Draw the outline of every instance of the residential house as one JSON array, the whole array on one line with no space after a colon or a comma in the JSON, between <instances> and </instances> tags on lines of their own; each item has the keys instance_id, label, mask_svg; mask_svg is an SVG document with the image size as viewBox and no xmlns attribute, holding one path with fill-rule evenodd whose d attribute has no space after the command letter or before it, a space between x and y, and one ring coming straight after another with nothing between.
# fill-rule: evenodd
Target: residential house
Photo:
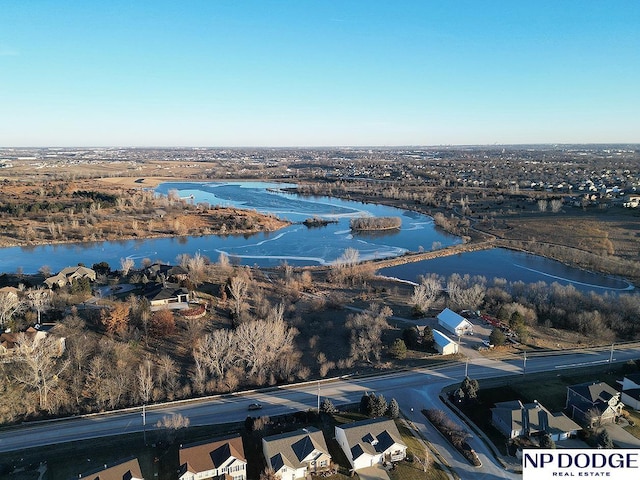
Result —
<instances>
[{"instance_id":1,"label":"residential house","mask_svg":"<svg viewBox=\"0 0 640 480\"><path fill-rule=\"evenodd\" d=\"M434 345L437 351L442 355L447 355L454 354L458 353L459 346L456 342L452 340L440 331L434 329L432 330L434 341Z\"/></svg>"},{"instance_id":2,"label":"residential house","mask_svg":"<svg viewBox=\"0 0 640 480\"><path fill-rule=\"evenodd\" d=\"M74 281L85 278L92 282L96 280L96 274L94 270L83 266L76 266L74 267L66 267L57 274L51 277L47 278L44 282L49 288L53 288L55 286L61 288L67 285L72 285Z\"/></svg>"},{"instance_id":3,"label":"residential house","mask_svg":"<svg viewBox=\"0 0 640 480\"><path fill-rule=\"evenodd\" d=\"M344 452L353 469L357 470L386 462L396 462L405 459L407 446L402 441L401 436L393 420L383 419L365 420L335 427L335 434L336 440Z\"/></svg>"},{"instance_id":4,"label":"residential house","mask_svg":"<svg viewBox=\"0 0 640 480\"><path fill-rule=\"evenodd\" d=\"M189 302L190 298L189 291L185 288L181 287L177 284L167 282L160 284L147 284L143 295L150 302L151 311L156 311L164 309L178 310L189 308Z\"/></svg>"},{"instance_id":5,"label":"residential house","mask_svg":"<svg viewBox=\"0 0 640 480\"><path fill-rule=\"evenodd\" d=\"M438 324L451 333L457 336L460 336L466 334L473 334L473 324L460 315L447 308L445 308L442 312L437 315Z\"/></svg>"},{"instance_id":6,"label":"residential house","mask_svg":"<svg viewBox=\"0 0 640 480\"><path fill-rule=\"evenodd\" d=\"M19 296L20 289L10 286L6 286L1 288L0 289L0 294L4 294L9 295L16 298Z\"/></svg>"},{"instance_id":7,"label":"residential house","mask_svg":"<svg viewBox=\"0 0 640 480\"><path fill-rule=\"evenodd\" d=\"M620 399L623 404L635 410L640 410L640 374L631 374L625 376L622 382L622 389Z\"/></svg>"},{"instance_id":8,"label":"residential house","mask_svg":"<svg viewBox=\"0 0 640 480\"><path fill-rule=\"evenodd\" d=\"M627 208L638 208L640 205L640 195L636 194L630 194L626 196L625 195L623 206Z\"/></svg>"},{"instance_id":9,"label":"residential house","mask_svg":"<svg viewBox=\"0 0 640 480\"><path fill-rule=\"evenodd\" d=\"M225 480L246 480L246 471L247 463L243 447L242 437L238 435L221 439L211 442L204 442L179 447L179 466L178 476L179 480L198 480L202 479Z\"/></svg>"},{"instance_id":10,"label":"residential house","mask_svg":"<svg viewBox=\"0 0 640 480\"><path fill-rule=\"evenodd\" d=\"M328 470L331 466L331 458L322 431L315 428L310 427L301 430L263 438L262 443L263 451L268 467L274 470L277 475L284 480L294 480L300 478L305 478L310 474Z\"/></svg>"},{"instance_id":11,"label":"residential house","mask_svg":"<svg viewBox=\"0 0 640 480\"><path fill-rule=\"evenodd\" d=\"M508 438L537 435L547 433L554 442L576 436L581 427L562 412L552 413L538 402L524 404L519 400L495 403L495 408L491 409L492 423L500 432Z\"/></svg>"},{"instance_id":12,"label":"residential house","mask_svg":"<svg viewBox=\"0 0 640 480\"><path fill-rule=\"evenodd\" d=\"M567 392L566 411L570 414L573 419L583 424L590 426L597 424L613 423L622 411L623 405L620 400L620 393L604 382L588 382L582 384L567 386Z\"/></svg>"},{"instance_id":13,"label":"residential house","mask_svg":"<svg viewBox=\"0 0 640 480\"><path fill-rule=\"evenodd\" d=\"M188 278L188 271L181 266L175 266L159 263L154 263L143 269L142 273L146 276L149 281L156 282L161 282L165 280L173 282L179 282Z\"/></svg>"},{"instance_id":14,"label":"residential house","mask_svg":"<svg viewBox=\"0 0 640 480\"><path fill-rule=\"evenodd\" d=\"M111 466L104 465L100 470L85 474L82 474L77 477L74 477L75 480L144 480L141 471L139 463L137 458L132 458Z\"/></svg>"},{"instance_id":15,"label":"residential house","mask_svg":"<svg viewBox=\"0 0 640 480\"><path fill-rule=\"evenodd\" d=\"M0 335L0 355L12 353L18 342L20 333L5 332ZM37 345L40 341L48 336L48 329L41 329L30 327L23 332L29 342L33 345ZM60 348L60 353L64 352L65 346L65 338L59 338Z\"/></svg>"}]
</instances>

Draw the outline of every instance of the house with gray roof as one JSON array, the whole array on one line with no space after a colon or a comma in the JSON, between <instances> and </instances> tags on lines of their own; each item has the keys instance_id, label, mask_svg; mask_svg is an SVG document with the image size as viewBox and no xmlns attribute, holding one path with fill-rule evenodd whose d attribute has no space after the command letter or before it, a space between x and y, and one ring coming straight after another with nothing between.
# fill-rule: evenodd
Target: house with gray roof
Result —
<instances>
[{"instance_id":1,"label":"house with gray roof","mask_svg":"<svg viewBox=\"0 0 640 480\"><path fill-rule=\"evenodd\" d=\"M164 282L155 284L146 284L143 296L150 302L150 308L152 312L164 309L176 310L180 310L189 308L189 302L190 298L189 291L185 288L173 283Z\"/></svg>"},{"instance_id":2,"label":"house with gray roof","mask_svg":"<svg viewBox=\"0 0 640 480\"><path fill-rule=\"evenodd\" d=\"M581 427L562 412L552 413L538 402L524 404L519 400L495 403L495 407L491 409L492 423L502 434L511 439L522 436L531 436L548 434L554 442L576 436Z\"/></svg>"},{"instance_id":3,"label":"house with gray roof","mask_svg":"<svg viewBox=\"0 0 640 480\"><path fill-rule=\"evenodd\" d=\"M613 423L621 413L624 405L620 400L620 393L604 382L588 382L582 384L567 386L567 392L566 411L570 414L573 419L583 424L590 426L601 424Z\"/></svg>"},{"instance_id":4,"label":"house with gray roof","mask_svg":"<svg viewBox=\"0 0 640 480\"><path fill-rule=\"evenodd\" d=\"M334 427L336 440L344 452L353 469L357 470L386 462L395 462L403 460L406 455L407 446L402 441L401 436L394 421L386 419L370 419Z\"/></svg>"},{"instance_id":5,"label":"house with gray roof","mask_svg":"<svg viewBox=\"0 0 640 480\"><path fill-rule=\"evenodd\" d=\"M85 278L92 282L96 280L96 274L94 270L83 266L77 266L73 267L67 267L63 269L55 275L45 279L44 283L50 288L57 287L61 288L67 285L72 285L74 281Z\"/></svg>"},{"instance_id":6,"label":"house with gray roof","mask_svg":"<svg viewBox=\"0 0 640 480\"><path fill-rule=\"evenodd\" d=\"M640 374L631 374L625 376L622 382L621 401L627 406L635 410L640 410Z\"/></svg>"},{"instance_id":7,"label":"house with gray roof","mask_svg":"<svg viewBox=\"0 0 640 480\"><path fill-rule=\"evenodd\" d=\"M282 479L292 480L300 478L306 478L308 474L321 472L331 469L331 458L322 431L312 427L308 427L300 430L262 438L263 453L268 467L272 469Z\"/></svg>"},{"instance_id":8,"label":"house with gray roof","mask_svg":"<svg viewBox=\"0 0 640 480\"><path fill-rule=\"evenodd\" d=\"M179 453L179 463L178 480L218 479L223 480L247 480L246 471L247 463L243 447L242 437L238 435L209 442L202 442L185 446L180 446Z\"/></svg>"}]
</instances>

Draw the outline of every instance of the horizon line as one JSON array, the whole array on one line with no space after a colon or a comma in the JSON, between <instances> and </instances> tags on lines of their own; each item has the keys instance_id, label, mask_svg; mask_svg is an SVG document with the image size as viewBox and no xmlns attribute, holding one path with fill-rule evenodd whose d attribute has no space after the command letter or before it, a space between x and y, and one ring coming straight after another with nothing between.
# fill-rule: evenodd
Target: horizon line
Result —
<instances>
[{"instance_id":1,"label":"horizon line","mask_svg":"<svg viewBox=\"0 0 640 480\"><path fill-rule=\"evenodd\" d=\"M112 149L228 149L322 149L343 148L347 149L358 148L380 149L403 148L442 148L457 147L461 148L470 147L512 147L535 146L631 146L640 147L640 141L636 142L588 142L584 143L566 142L501 143L475 143L466 144L462 143L430 144L404 144L382 145L355 144L351 145L282 145L278 146L258 145L231 146L219 145L121 145L51 145L29 146L0 146L0 150L15 149L60 149L64 148L73 149L95 149L99 148Z\"/></svg>"}]
</instances>

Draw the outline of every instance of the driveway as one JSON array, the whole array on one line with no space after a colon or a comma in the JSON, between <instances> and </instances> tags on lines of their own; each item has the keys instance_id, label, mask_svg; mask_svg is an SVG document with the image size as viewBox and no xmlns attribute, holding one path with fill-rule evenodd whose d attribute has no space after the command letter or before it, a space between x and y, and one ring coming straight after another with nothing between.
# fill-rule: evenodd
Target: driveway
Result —
<instances>
[{"instance_id":1,"label":"driveway","mask_svg":"<svg viewBox=\"0 0 640 480\"><path fill-rule=\"evenodd\" d=\"M614 444L619 448L633 448L635 449L640 448L640 440L629 433L620 426L615 424L609 424L605 426L605 427Z\"/></svg>"},{"instance_id":2,"label":"driveway","mask_svg":"<svg viewBox=\"0 0 640 480\"><path fill-rule=\"evenodd\" d=\"M358 477L362 480L390 480L390 479L386 470L380 466L372 466L370 467L364 468L357 471Z\"/></svg>"}]
</instances>

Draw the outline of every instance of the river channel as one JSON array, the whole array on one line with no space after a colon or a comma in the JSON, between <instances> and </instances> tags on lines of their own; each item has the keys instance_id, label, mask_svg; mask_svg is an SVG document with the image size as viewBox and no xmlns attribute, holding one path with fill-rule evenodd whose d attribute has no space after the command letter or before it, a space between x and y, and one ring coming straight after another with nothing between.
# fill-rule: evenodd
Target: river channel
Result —
<instances>
[{"instance_id":1,"label":"river channel","mask_svg":"<svg viewBox=\"0 0 640 480\"><path fill-rule=\"evenodd\" d=\"M145 239L8 248L0 249L0 272L15 272L34 273L45 264L53 271L81 262L88 265L106 260L113 269L119 268L121 258L132 258L139 267L143 258L176 264L176 257L183 253L194 255L197 251L215 261L222 251L241 264L271 267L286 262L298 266L332 264L348 248L357 249L361 260L398 256L410 251L430 250L460 243L460 239L436 229L431 218L421 214L380 205L355 202L326 197L305 197L282 190L295 185L260 182L170 182L159 185L155 192L166 195L170 190L177 190L180 196L196 203L206 202L212 205L239 207L276 215L295 223L278 231L244 236L207 236ZM383 274L415 282L418 275L437 273L445 276L455 272L505 278L510 281L571 283L581 290L625 290L629 285L624 281L571 268L545 258L498 249L494 249L398 266L381 270ZM379 232L354 234L349 227L349 219L361 216L390 216L402 218L401 229ZM308 228L300 222L313 216L338 222L315 228Z\"/></svg>"}]
</instances>

